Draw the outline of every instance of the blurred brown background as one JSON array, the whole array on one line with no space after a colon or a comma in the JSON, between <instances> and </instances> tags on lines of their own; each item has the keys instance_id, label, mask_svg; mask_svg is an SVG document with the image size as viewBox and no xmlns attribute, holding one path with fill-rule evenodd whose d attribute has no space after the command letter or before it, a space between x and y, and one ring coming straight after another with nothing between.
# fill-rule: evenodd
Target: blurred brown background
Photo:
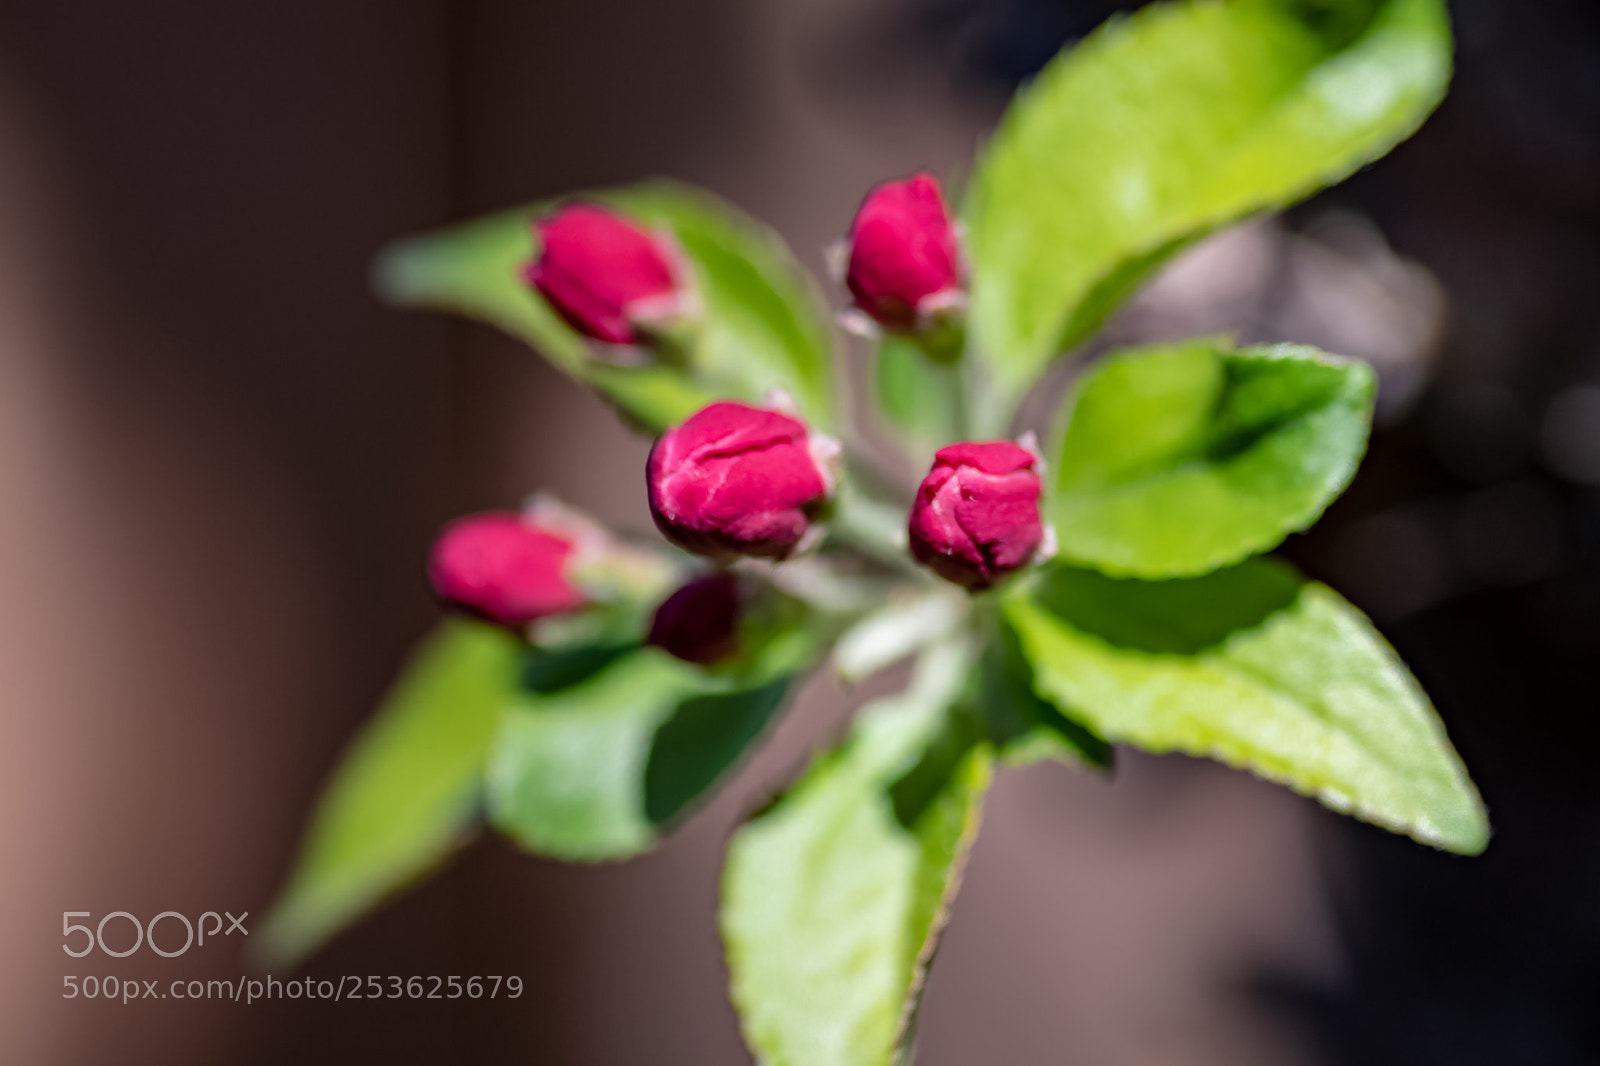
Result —
<instances>
[{"instance_id":1,"label":"blurred brown background","mask_svg":"<svg viewBox=\"0 0 1600 1066\"><path fill-rule=\"evenodd\" d=\"M365 286L371 254L388 238L575 186L668 174L704 184L777 225L814 267L871 182L926 166L958 180L1014 83L1118 5L1082 0L810 0L550 3L471 0L199 3L0 3L0 837L0 1062L28 1064L370 1062L735 1063L746 1061L726 999L713 913L722 839L741 811L841 722L850 705L816 683L738 784L657 854L621 867L566 868L525 858L490 840L312 960L310 974L521 974L529 989L519 1001L268 1003L63 1001L64 973L170 980L239 975L237 935L177 958L67 959L55 926L61 911L265 911L319 782L433 613L419 567L431 534L448 515L549 488L623 527L643 527L642 442L513 343L478 328L380 308ZM1344 187L1175 271L1116 327L1132 336L1205 326L1317 341L1374 359L1385 372L1385 420L1358 486L1292 554L1375 614L1427 682L1490 803L1500 834L1486 859L1458 861L1326 814L1289 794L1201 762L1128 757L1113 784L1047 766L1006 777L997 791L923 1012L923 1064L1591 1063L1600 1052L1592 1006L1600 986L1600 807L1594 773L1600 454L1600 25L1581 0L1456 4L1462 62L1455 95L1420 137Z\"/></svg>"}]
</instances>

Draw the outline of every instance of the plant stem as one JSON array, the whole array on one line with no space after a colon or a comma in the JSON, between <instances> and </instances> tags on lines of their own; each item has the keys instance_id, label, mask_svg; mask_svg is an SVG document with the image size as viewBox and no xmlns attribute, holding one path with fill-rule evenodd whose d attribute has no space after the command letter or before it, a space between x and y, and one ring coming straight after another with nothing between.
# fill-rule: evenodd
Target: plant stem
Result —
<instances>
[{"instance_id":1,"label":"plant stem","mask_svg":"<svg viewBox=\"0 0 1600 1066\"><path fill-rule=\"evenodd\" d=\"M831 524L834 535L864 555L900 571L921 576L921 572L908 554L904 516L899 509L857 493L846 487L837 498Z\"/></svg>"},{"instance_id":2,"label":"plant stem","mask_svg":"<svg viewBox=\"0 0 1600 1066\"><path fill-rule=\"evenodd\" d=\"M969 381L973 375L969 363L963 361L943 368L951 398L950 403L953 437L958 441L969 439L972 430L971 419L972 414L969 393Z\"/></svg>"}]
</instances>

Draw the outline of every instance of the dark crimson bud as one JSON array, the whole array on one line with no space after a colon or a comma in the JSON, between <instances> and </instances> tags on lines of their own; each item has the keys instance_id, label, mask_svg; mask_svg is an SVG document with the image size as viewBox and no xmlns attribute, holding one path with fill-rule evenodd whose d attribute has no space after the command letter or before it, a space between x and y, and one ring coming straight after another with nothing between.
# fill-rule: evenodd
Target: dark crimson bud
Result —
<instances>
[{"instance_id":1,"label":"dark crimson bud","mask_svg":"<svg viewBox=\"0 0 1600 1066\"><path fill-rule=\"evenodd\" d=\"M802 421L779 412L726 401L708 405L680 425L667 431L653 447L647 466L650 507L657 526L666 537L686 550L710 557L755 556L784 559L794 552L823 510L833 484L827 465L838 445L829 438L811 434Z\"/></svg>"},{"instance_id":2,"label":"dark crimson bud","mask_svg":"<svg viewBox=\"0 0 1600 1066\"><path fill-rule=\"evenodd\" d=\"M920 328L939 312L959 308L964 301L961 259L955 225L945 204L936 178L921 172L905 180L887 182L875 188L863 202L852 225L846 282L858 308L888 330L905 332Z\"/></svg>"},{"instance_id":3,"label":"dark crimson bud","mask_svg":"<svg viewBox=\"0 0 1600 1066\"><path fill-rule=\"evenodd\" d=\"M1035 453L1011 441L957 443L938 450L933 467L918 489L909 520L910 547L915 558L948 580L974 591L985 589L1032 562L1046 538L1039 511L1041 488Z\"/></svg>"},{"instance_id":4,"label":"dark crimson bud","mask_svg":"<svg viewBox=\"0 0 1600 1066\"><path fill-rule=\"evenodd\" d=\"M682 310L683 274L676 252L665 241L613 212L590 204L571 204L535 224L542 246L538 258L524 267L524 277L574 329L596 340L622 345L639 343L638 325L670 317Z\"/></svg>"},{"instance_id":5,"label":"dark crimson bud","mask_svg":"<svg viewBox=\"0 0 1600 1066\"><path fill-rule=\"evenodd\" d=\"M570 541L533 524L515 513L491 512L464 517L449 524L434 543L427 572L435 592L444 602L518 630L538 618L579 608L587 601L583 593L568 579L566 568L574 549Z\"/></svg>"},{"instance_id":6,"label":"dark crimson bud","mask_svg":"<svg viewBox=\"0 0 1600 1066\"><path fill-rule=\"evenodd\" d=\"M714 663L735 654L738 649L738 633L741 610L740 582L734 574L716 573L692 581L678 589L659 606L654 615L647 642L685 661L705 665Z\"/></svg>"}]
</instances>

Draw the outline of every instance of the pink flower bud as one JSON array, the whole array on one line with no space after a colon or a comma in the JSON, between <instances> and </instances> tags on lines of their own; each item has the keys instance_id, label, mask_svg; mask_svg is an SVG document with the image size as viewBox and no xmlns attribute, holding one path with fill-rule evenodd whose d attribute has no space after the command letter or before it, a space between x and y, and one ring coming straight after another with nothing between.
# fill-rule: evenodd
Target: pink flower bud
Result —
<instances>
[{"instance_id":1,"label":"pink flower bud","mask_svg":"<svg viewBox=\"0 0 1600 1066\"><path fill-rule=\"evenodd\" d=\"M1037 457L1027 449L1009 441L957 443L938 450L933 467L918 489L908 525L913 557L948 580L974 591L985 589L1032 562L1045 538L1039 511L1041 481L1035 469Z\"/></svg>"},{"instance_id":2,"label":"pink flower bud","mask_svg":"<svg viewBox=\"0 0 1600 1066\"><path fill-rule=\"evenodd\" d=\"M660 605L654 615L647 642L685 661L705 665L717 662L736 653L738 649L738 627L741 611L740 582L734 574L723 572L699 578L680 587Z\"/></svg>"},{"instance_id":3,"label":"pink flower bud","mask_svg":"<svg viewBox=\"0 0 1600 1066\"><path fill-rule=\"evenodd\" d=\"M826 464L833 441L812 436L803 422L778 412L726 401L711 404L662 436L652 450L647 466L650 505L657 527L670 540L689 551L712 557L747 555L783 559L792 554L825 506L832 485Z\"/></svg>"},{"instance_id":4,"label":"pink flower bud","mask_svg":"<svg viewBox=\"0 0 1600 1066\"><path fill-rule=\"evenodd\" d=\"M683 286L677 253L666 242L611 211L591 204L571 204L535 224L542 246L538 259L524 266L524 277L574 329L595 340L622 345L639 343L638 324L670 315L679 309Z\"/></svg>"},{"instance_id":5,"label":"pink flower bud","mask_svg":"<svg viewBox=\"0 0 1600 1066\"><path fill-rule=\"evenodd\" d=\"M964 299L960 253L955 228L935 177L921 172L905 180L882 183L867 196L852 223L846 283L858 307L885 328L902 332L917 329L933 313L959 306Z\"/></svg>"},{"instance_id":6,"label":"pink flower bud","mask_svg":"<svg viewBox=\"0 0 1600 1066\"><path fill-rule=\"evenodd\" d=\"M464 517L449 524L435 542L429 559L428 576L437 595L445 602L506 626L519 629L539 618L583 606L585 595L567 579L565 568L574 546L568 540L532 524L515 513L491 512Z\"/></svg>"}]
</instances>

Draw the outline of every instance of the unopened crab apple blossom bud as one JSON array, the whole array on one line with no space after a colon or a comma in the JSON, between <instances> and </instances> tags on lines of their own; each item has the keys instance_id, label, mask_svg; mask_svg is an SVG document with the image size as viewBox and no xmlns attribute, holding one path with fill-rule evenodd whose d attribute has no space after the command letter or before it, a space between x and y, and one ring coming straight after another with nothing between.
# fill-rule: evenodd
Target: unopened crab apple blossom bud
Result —
<instances>
[{"instance_id":1,"label":"unopened crab apple blossom bud","mask_svg":"<svg viewBox=\"0 0 1600 1066\"><path fill-rule=\"evenodd\" d=\"M592 339L619 346L641 343L641 328L670 319L685 309L686 273L677 252L666 239L608 209L585 203L574 203L535 223L542 247L537 258L524 267L524 280L536 289L573 328Z\"/></svg>"},{"instance_id":2,"label":"unopened crab apple blossom bud","mask_svg":"<svg viewBox=\"0 0 1600 1066\"><path fill-rule=\"evenodd\" d=\"M986 589L1033 562L1048 538L1039 511L1041 487L1036 453L1019 444L1007 441L957 443L938 450L931 470L918 488L908 524L912 556L944 578L975 592Z\"/></svg>"},{"instance_id":3,"label":"unopened crab apple blossom bud","mask_svg":"<svg viewBox=\"0 0 1600 1066\"><path fill-rule=\"evenodd\" d=\"M960 248L955 225L946 206L938 182L932 175L920 173L904 180L887 182L876 187L862 203L851 227L846 283L858 309L890 332L909 332L924 327L940 313L960 309L965 300Z\"/></svg>"},{"instance_id":4,"label":"unopened crab apple blossom bud","mask_svg":"<svg viewBox=\"0 0 1600 1066\"><path fill-rule=\"evenodd\" d=\"M654 614L647 641L682 660L708 666L729 657L738 651L738 633L742 607L740 580L735 574L723 571L695 579L680 587L659 606Z\"/></svg>"},{"instance_id":5,"label":"unopened crab apple blossom bud","mask_svg":"<svg viewBox=\"0 0 1600 1066\"><path fill-rule=\"evenodd\" d=\"M668 430L657 442L647 462L649 501L655 523L667 538L690 552L714 558L749 556L785 559L810 542L807 535L825 511L834 482L830 467L839 445L833 439L811 432L803 421L781 412L723 400L703 408L680 425Z\"/></svg>"},{"instance_id":6,"label":"unopened crab apple blossom bud","mask_svg":"<svg viewBox=\"0 0 1600 1066\"><path fill-rule=\"evenodd\" d=\"M447 525L432 547L428 568L429 579L435 592L445 603L517 630L540 618L576 609L587 602L583 592L568 579L567 566L575 547L569 540L529 522L523 516L507 512L487 512L461 518Z\"/></svg>"}]
</instances>

